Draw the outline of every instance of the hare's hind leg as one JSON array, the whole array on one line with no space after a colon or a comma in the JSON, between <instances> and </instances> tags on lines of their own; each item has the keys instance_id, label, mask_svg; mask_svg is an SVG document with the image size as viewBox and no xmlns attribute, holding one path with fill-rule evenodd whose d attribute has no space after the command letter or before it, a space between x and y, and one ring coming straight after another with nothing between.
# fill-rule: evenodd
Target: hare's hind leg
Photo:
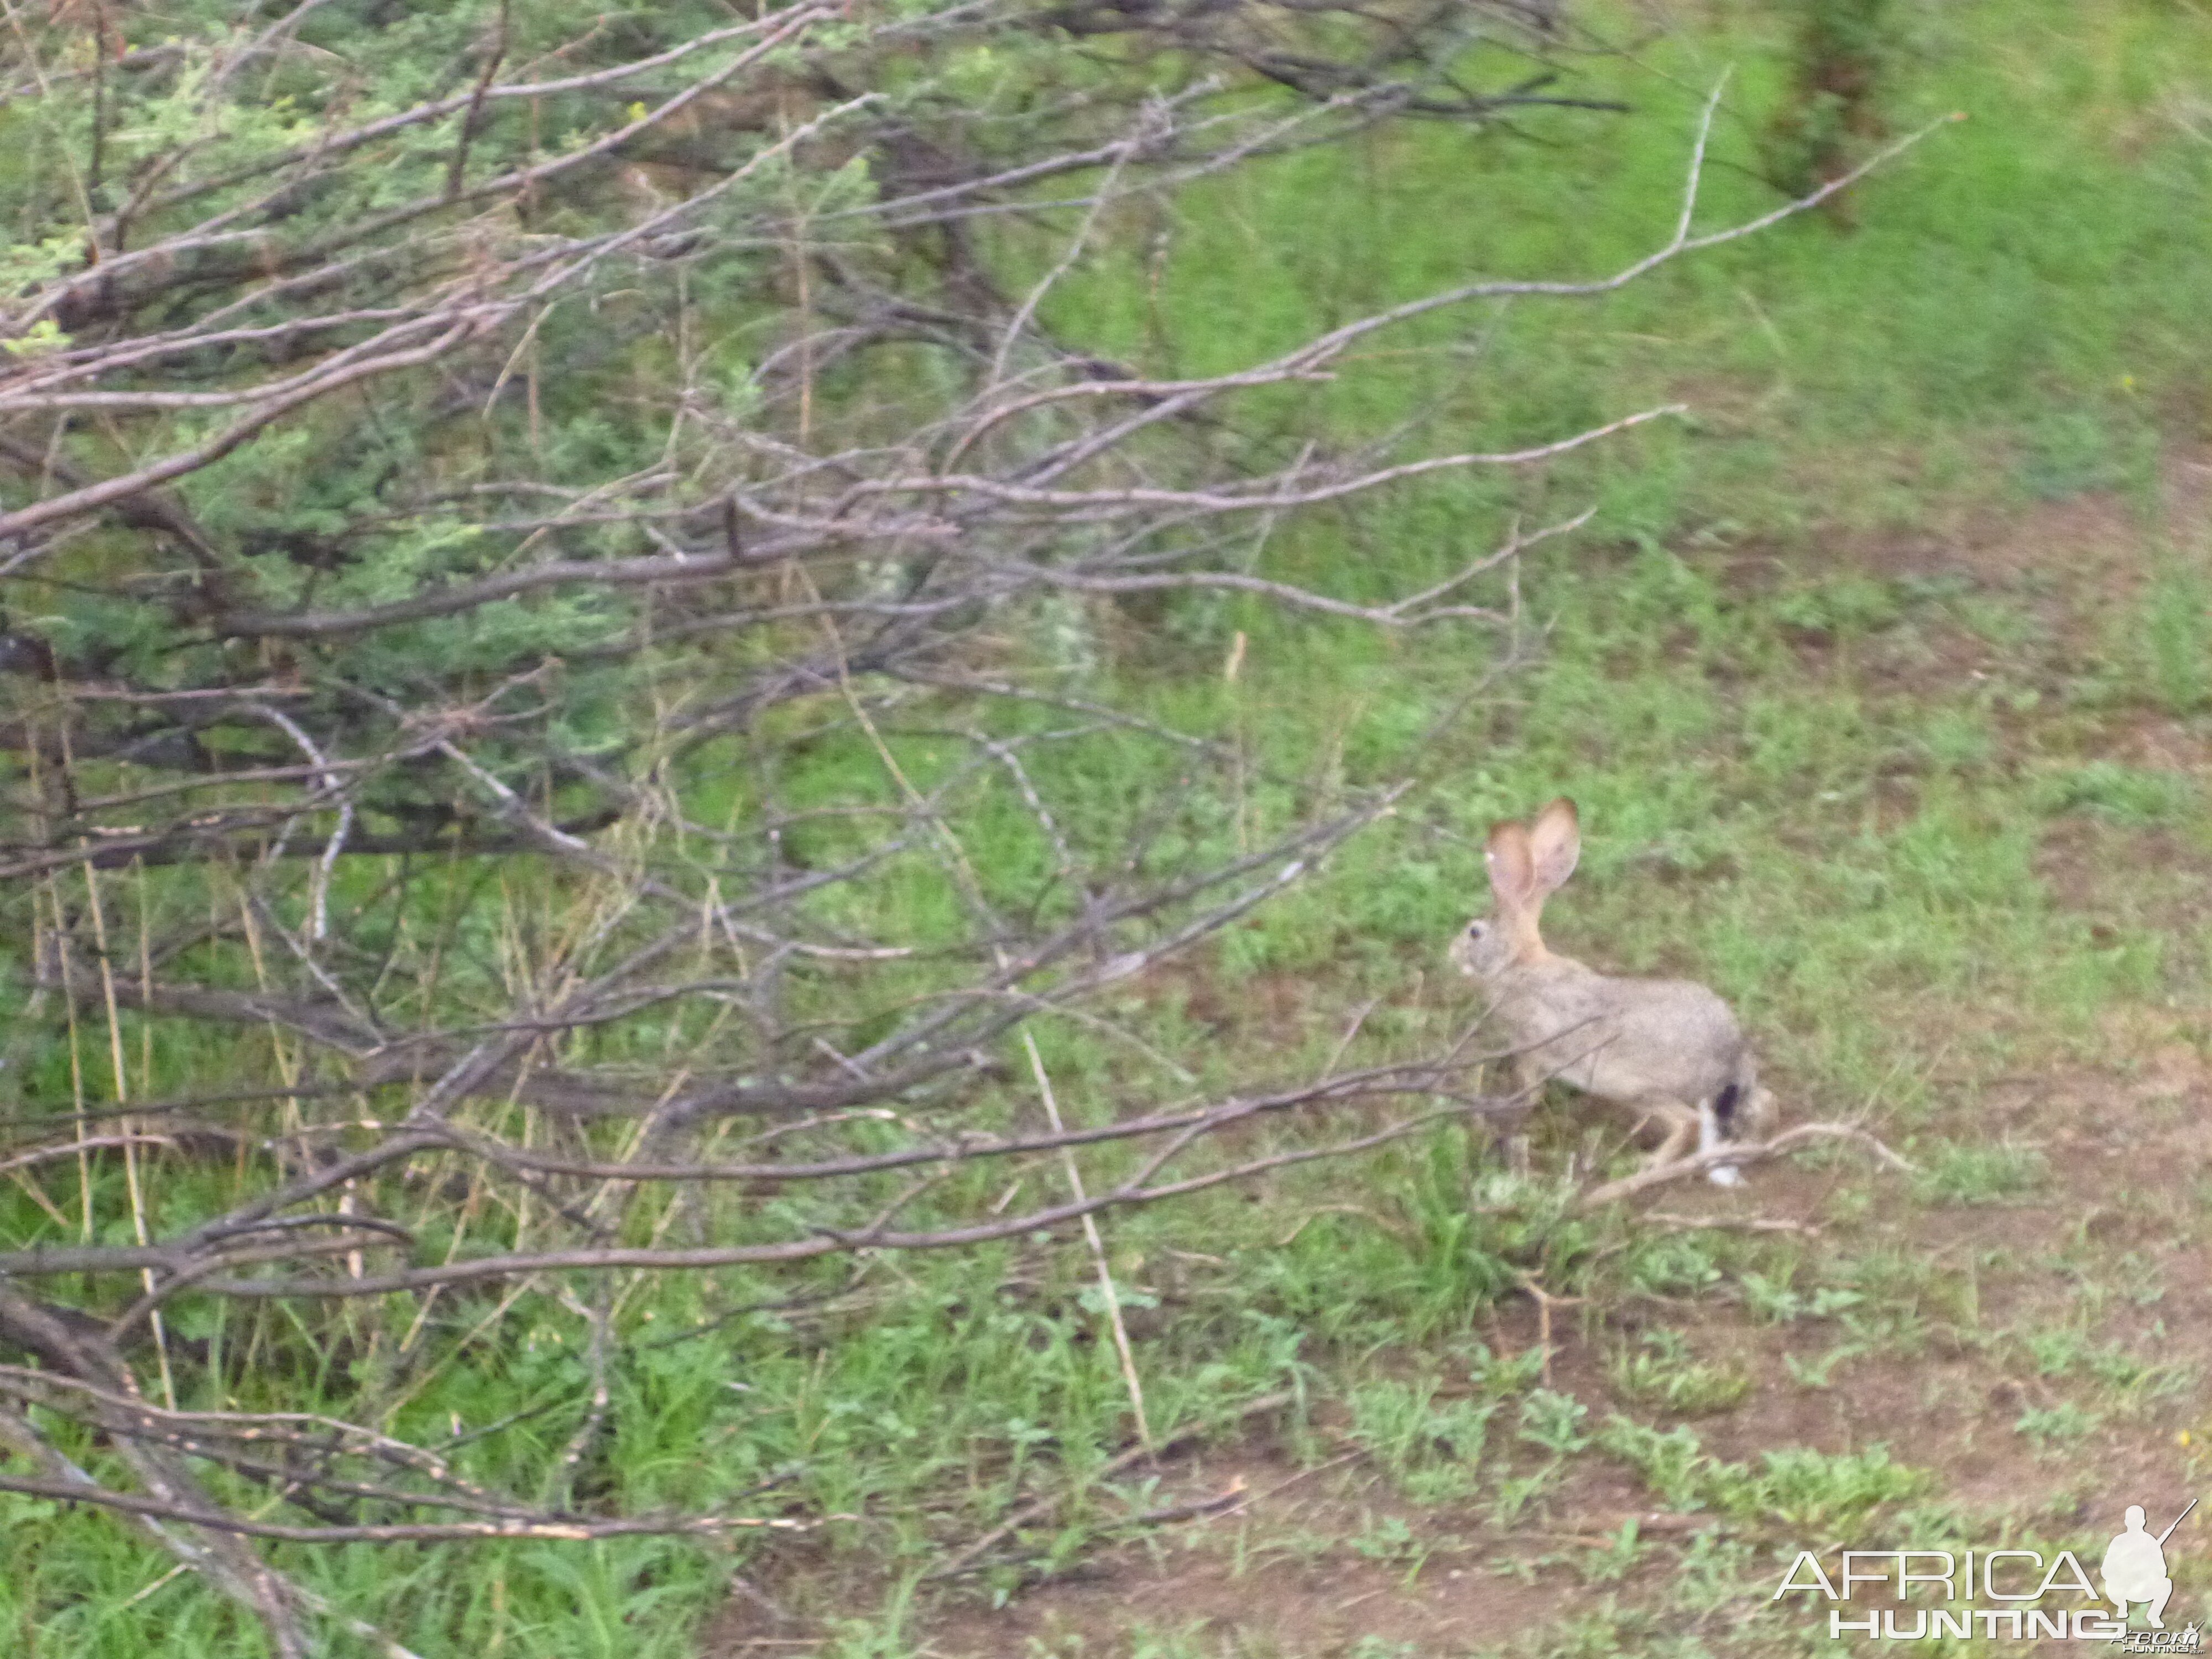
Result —
<instances>
[{"instance_id":1,"label":"hare's hind leg","mask_svg":"<svg viewBox=\"0 0 2212 1659\"><path fill-rule=\"evenodd\" d=\"M1657 1101L1648 1104L1639 1124L1657 1121L1665 1131L1659 1146L1647 1158L1645 1168L1654 1168L1676 1161L1686 1154L1700 1128L1700 1114L1693 1108L1672 1101Z\"/></svg>"},{"instance_id":2,"label":"hare's hind leg","mask_svg":"<svg viewBox=\"0 0 2212 1659\"><path fill-rule=\"evenodd\" d=\"M1700 1154L1716 1151L1730 1140L1741 1139L1749 1103L1740 1103L1735 1097L1735 1085L1732 1085L1712 1100L1701 1103L1695 1115ZM1708 1180L1717 1186L1733 1187L1743 1185L1746 1179L1740 1168L1731 1162L1715 1165L1707 1170Z\"/></svg>"}]
</instances>

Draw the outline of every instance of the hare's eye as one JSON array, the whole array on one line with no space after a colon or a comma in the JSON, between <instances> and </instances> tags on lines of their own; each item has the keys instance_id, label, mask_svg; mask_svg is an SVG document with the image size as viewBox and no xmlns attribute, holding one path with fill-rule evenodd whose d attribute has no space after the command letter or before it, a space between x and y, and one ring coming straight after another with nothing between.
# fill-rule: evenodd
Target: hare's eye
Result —
<instances>
[{"instance_id":1,"label":"hare's eye","mask_svg":"<svg viewBox=\"0 0 2212 1659\"><path fill-rule=\"evenodd\" d=\"M1484 931L1482 921L1477 921L1469 923L1466 930L1468 937L1479 939Z\"/></svg>"}]
</instances>

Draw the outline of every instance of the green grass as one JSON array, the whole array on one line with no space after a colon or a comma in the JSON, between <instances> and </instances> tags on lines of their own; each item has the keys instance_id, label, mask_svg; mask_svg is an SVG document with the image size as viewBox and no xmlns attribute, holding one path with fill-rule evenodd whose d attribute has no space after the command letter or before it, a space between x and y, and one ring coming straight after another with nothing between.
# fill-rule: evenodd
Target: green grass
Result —
<instances>
[{"instance_id":1,"label":"green grass","mask_svg":"<svg viewBox=\"0 0 2212 1659\"><path fill-rule=\"evenodd\" d=\"M1966 1204L1997 1203L2038 1189L2048 1176L2047 1159L2037 1150L2002 1144L1950 1144L1928 1149L1923 1154L1922 1170L1915 1186L1919 1194L1933 1201Z\"/></svg>"},{"instance_id":2,"label":"green grass","mask_svg":"<svg viewBox=\"0 0 2212 1659\"><path fill-rule=\"evenodd\" d=\"M1200 1020L1188 988L1128 988L1109 1011L1208 1086L1310 1074L1371 998L1356 1056L1439 1043L1473 1012L1438 958L1447 932L1483 903L1482 830L1564 790L1583 807L1585 864L1547 919L1559 945L1617 969L1696 973L1736 1003L1795 1118L1866 1114L1921 1167L1909 1185L1870 1183L1839 1158L1831 1225L1882 1220L1909 1189L1917 1215L1995 1212L2048 1196L2051 1157L1957 1121L1960 1087L2058 1061L2130 1059L2105 1021L2197 994L2207 939L2175 916L2198 873L2136 854L2143 835L2206 855L2202 766L2113 750L2128 720L2200 723L2212 693L2207 541L2163 521L2157 469L2212 436L2212 154L2163 113L2212 77L2212 25L2182 6L1988 0L1915 11L1899 118L1967 111L1861 193L1856 234L1811 219L1668 269L1621 296L1425 323L1385 346L1480 339L1468 378L1434 359L1378 357L1337 388L1259 406L1285 434L1358 431L1419 416L1427 442L1522 443L1679 396L1694 410L1540 475L1481 473L1281 528L1267 568L1366 599L1434 580L1504 527L1598 504L1592 531L1522 572L1529 617L1549 629L1541 665L1473 709L1425 767L1427 792L1196 962L1231 1013ZM1289 1450L1315 1464L1347 1446L1399 1504L1522 1524L1597 1458L1627 1470L1656 1504L1808 1539L1942 1496L1938 1478L1899 1451L1784 1444L1723 1459L1678 1419L1723 1413L1769 1386L1836 1389L1858 1369L1987 1341L1958 1262L1900 1248L1657 1234L1563 1215L1551 1184L1587 1121L1563 1112L1539 1123L1536 1178L1503 1176L1483 1139L1454 1127L1360 1165L1113 1222L1154 1431L1165 1434L1279 1387L1298 1391ZM1047 1487L1077 1491L1035 1549L1061 1564L1102 1546L1128 1507L1095 1480L1130 1434L1127 1398L1077 1255L1030 1246L869 1266L856 1287L814 1308L724 1315L799 1287L738 1274L663 1285L625 1310L609 1440L579 1478L631 1507L714 1505L773 1480L801 1507L847 1515L810 1566L664 1540L274 1553L304 1581L424 1651L648 1659L688 1655L733 1565L834 1615L823 1653L885 1659L926 1650L921 1569ZM1634 118L1539 117L1549 149L1424 127L1271 162L1183 204L1155 304L1131 253L1109 252L1054 297L1058 328L1150 371L1238 366L1354 313L1470 276L1603 273L1666 234L1698 98L1733 65L1702 223L1763 209L1746 133L1775 88L1775 24L1762 8L1588 70ZM1249 752L1251 797L1194 814L1188 834L1227 845L1353 781L1390 777L1486 659L1471 633L1396 641L1233 602L1190 607L1140 641L1078 605L1042 618L1034 647L1075 684L1107 683ZM0 1626L45 1655L178 1656L258 1650L224 1604L106 1519L1 1498ZM540 1413L454 1453L462 1472L507 1479L547 1465L581 1418L586 1324L543 1297L525 1345L462 1350L397 1411L418 1437ZM2100 1338L2057 1328L2016 1339L2027 1370L2082 1395L2014 1407L2002 1425L2038 1449L2078 1449L2134 1410L2166 1433L2157 1378ZM256 1368L301 1350L279 1310L176 1331L230 1354L231 1405L345 1400L393 1364L412 1311L365 1309L309 1379ZM1610 1405L1540 1380L1488 1327L1528 1275L1604 1314L1631 1307L1661 1322L1611 1344ZM2108 592L2062 539L2008 584L1929 556L1997 516L2088 502L2157 555ZM1045 1022L1038 1035L1073 1117L1100 1111L1155 1063L1091 1030ZM1040 786L1105 818L1170 778L1105 744ZM1598 1563L1624 1597L1532 1652L1650 1652L1634 1572ZM1815 1340L1757 1376L1672 1328L1739 1306L1756 1329ZM860 745L823 743L787 798L800 805L881 797L884 783ZM955 896L916 868L875 915L827 918L926 939L955 926ZM236 1056L163 1024L152 1081L176 1092L222 1085ZM1220 1632L1149 1616L1085 1656L1231 1654ZM1016 810L978 821L975 861L1015 886L1046 852ZM1736 1594L1763 1565L1674 1541L1680 1595ZM2088 890L2121 925L2102 938L2045 860L2064 834L2089 837ZM1429 1533L1401 1514L1343 1545L1407 1570ZM467 905L455 974L499 972L495 910ZM700 781L699 817L743 811L738 785ZM464 1332L489 1305L457 1297L433 1313L441 1335ZM1282 981L1304 988L1295 1017L1264 1016L1258 991ZM1250 648L1236 687L1219 671L1237 629ZM901 739L918 780L951 759ZM27 1198L3 1196L10 1229L36 1224Z\"/></svg>"},{"instance_id":3,"label":"green grass","mask_svg":"<svg viewBox=\"0 0 2212 1659\"><path fill-rule=\"evenodd\" d=\"M1686 1340L1678 1332L1663 1329L1646 1334L1638 1347L1623 1349L1609 1364L1607 1374L1616 1393L1629 1402L1681 1415L1694 1415L1724 1410L1741 1402L1752 1389L1752 1379L1743 1370L1723 1364L1699 1361L1692 1355Z\"/></svg>"}]
</instances>

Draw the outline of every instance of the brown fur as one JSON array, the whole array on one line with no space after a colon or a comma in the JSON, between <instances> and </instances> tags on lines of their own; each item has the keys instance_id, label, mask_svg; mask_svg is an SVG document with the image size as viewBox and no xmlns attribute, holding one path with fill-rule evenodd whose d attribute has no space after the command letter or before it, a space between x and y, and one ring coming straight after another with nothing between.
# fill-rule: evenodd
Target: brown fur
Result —
<instances>
[{"instance_id":1,"label":"brown fur","mask_svg":"<svg viewBox=\"0 0 2212 1659\"><path fill-rule=\"evenodd\" d=\"M1546 947L1539 927L1544 902L1573 872L1580 851L1578 817L1573 801L1563 797L1546 806L1531 826L1508 821L1492 828L1486 849L1495 915L1468 924L1449 949L1452 963L1489 990L1522 1086L1533 1090L1552 1077L1661 1123L1668 1131L1654 1162L1679 1156L1696 1133L1706 1146L1764 1132L1771 1114L1772 1097L1757 1084L1755 1062L1729 1006L1711 989L1692 981L1606 975Z\"/></svg>"}]
</instances>

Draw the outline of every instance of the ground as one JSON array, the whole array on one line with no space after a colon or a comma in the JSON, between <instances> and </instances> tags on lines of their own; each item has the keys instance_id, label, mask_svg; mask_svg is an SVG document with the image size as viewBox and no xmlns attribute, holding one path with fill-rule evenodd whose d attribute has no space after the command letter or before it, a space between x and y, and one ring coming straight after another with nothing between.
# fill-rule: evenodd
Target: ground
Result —
<instances>
[{"instance_id":1,"label":"ground","mask_svg":"<svg viewBox=\"0 0 2212 1659\"><path fill-rule=\"evenodd\" d=\"M1899 1054L1923 1066L1910 1111L1870 1098L1855 1115L1914 1152L1918 1174L1884 1171L1846 1151L1761 1170L1740 1193L1693 1182L1655 1194L1638 1226L1647 1235L1729 1239L1710 1284L1639 1287L1598 1272L1545 1316L1533 1293L1505 1294L1444 1340L1323 1366L1310 1397L1129 1468L1082 1547L1057 1560L1050 1507L951 1582L920 1585L896 1650L944 1656L1337 1656L1824 1650L1825 1605L1771 1595L1796 1549L2041 1544L2096 1562L2127 1504L2142 1503L2157 1528L2207 1491L2212 1467L2212 1079L2204 1005L2157 992L2106 1000L2088 1029L2053 1036L1998 993L1900 1004ZM2133 602L2148 568L2146 519L2112 496L2090 495L1990 514L1917 542L1841 534L1818 550L1826 580L1936 579L2031 620L2009 647L1942 616L1860 639L1806 626L1790 639L1801 670L1853 700L1943 703L1990 681L2061 685L2100 629ZM2190 828L2090 811L2039 817L2032 862L2060 931L2077 927L2095 950L2155 929L2195 960L2212 896L2212 860ZM872 1650L848 1616L885 1594L881 1571L846 1557L793 1554L761 1563L702 1640L706 1657ZM2004 722L1995 764L2024 775L2054 747L2202 787L2212 763L2201 720L2129 705ZM1662 1433L1686 1426L1706 1459L1757 1470L1769 1453L1815 1454L1799 1490L1779 1480L1748 1498L1639 1461L1598 1427L1618 1416ZM2212 1519L2200 1508L2172 1538L2176 1624L2203 1617L2212 1590ZM2166 465L2160 535L2201 533L2209 468L2192 457ZM1279 978L1227 1006L1216 988L1195 994L1194 1018L1279 1021L1300 1017L1297 983ZM1455 1407L1487 1404L1478 1480L1453 1483ZM1560 1098L1538 1121L1538 1160L1575 1146L1589 1111ZM1403 1228L1386 1189L1323 1206L1336 1225ZM1844 1490L1872 1448L1917 1474L1869 1502ZM1778 1078L1798 1118L1844 1104L1795 1064ZM1740 549L1718 562L1741 587L1786 587L1796 576ZM1908 820L1927 780L1907 769L1875 792L1882 820ZM1378 1404L1394 1378L1418 1421L1400 1434ZM1530 1416L1546 1393L1573 1403L1562 1426Z\"/></svg>"},{"instance_id":2,"label":"ground","mask_svg":"<svg viewBox=\"0 0 2212 1659\"><path fill-rule=\"evenodd\" d=\"M951 1253L869 1253L848 1271L667 1279L627 1304L595 1503L841 1518L803 1536L297 1555L297 1571L422 1651L545 1659L1745 1659L1833 1650L1816 1605L1773 1595L1799 1549L2071 1547L2093 1565L2132 1502L2160 1525L2212 1486L2212 17L2172 0L1900 0L1890 118L1930 137L1858 192L1852 229L1802 221L1664 268L1602 303L1452 314L1376 342L1334 382L1223 414L1287 453L1322 440L1505 450L1677 400L1692 409L1545 467L1456 474L1272 526L1249 551L1255 572L1370 604L1424 587L1522 526L1595 516L1517 568L1530 665L1486 689L1429 749L1413 742L1476 684L1498 641L1480 627L1385 635L1242 602L1054 611L1053 681L1235 748L1235 799L1201 802L1237 850L1360 787L1413 781L1398 813L1224 934L1034 1032L1070 1120L1085 1121L1443 1051L1480 1012L1442 952L1483 896L1486 828L1566 792L1583 805L1584 863L1545 917L1553 944L1610 971L1692 975L1736 1007L1790 1122L1859 1122L1911 1164L1901 1172L1841 1143L1762 1166L1739 1192L1689 1182L1595 1217L1567 1212L1571 1182L1631 1164L1624 1122L1560 1096L1528 1120L1525 1159L1480 1125L1449 1124L1382 1152L1101 1220L1159 1454L1147 1460L1080 1234ZM1792 3L1589 3L1638 50L1577 60L1577 88L1631 104L1487 135L1419 122L1269 161L1101 235L1040 313L1084 351L1164 378L1259 362L1364 309L1488 275L1615 272L1670 233L1698 110L1722 87L1700 228L1771 209L1754 144L1787 80ZM22 1626L74 1656L225 1651L209 1598L105 1519L24 1515ZM586 1324L547 1295L520 1353L471 1350L422 1402L501 1480L560 1449L589 1396ZM2212 1504L2173 1536L2179 1620L2212 1615ZM1244 1151L1352 1127L1366 1108L1223 1136ZM1066 248L1009 238L1010 292ZM1158 782L1048 777L1069 805ZM880 779L857 737L823 776ZM1027 1200L1062 1178L1051 1159L1019 1166ZM237 1086L216 1055L178 1093Z\"/></svg>"}]
</instances>

